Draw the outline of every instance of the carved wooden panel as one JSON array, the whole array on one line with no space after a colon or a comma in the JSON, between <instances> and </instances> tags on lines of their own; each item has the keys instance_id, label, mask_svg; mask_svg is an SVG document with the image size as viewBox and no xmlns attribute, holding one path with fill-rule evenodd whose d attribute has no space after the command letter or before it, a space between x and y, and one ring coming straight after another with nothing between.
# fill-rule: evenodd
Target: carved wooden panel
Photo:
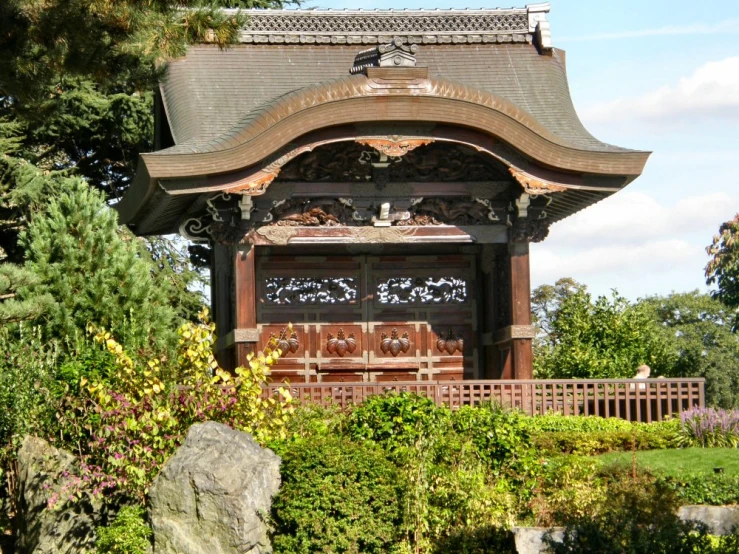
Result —
<instances>
[{"instance_id":1,"label":"carved wooden panel","mask_svg":"<svg viewBox=\"0 0 739 554\"><path fill-rule=\"evenodd\" d=\"M318 341L320 348L320 356L319 367L326 369L360 366L363 370L366 365L366 351L367 347L365 343L366 337L364 324L350 323L341 323L328 325L322 324L317 331Z\"/></svg>"},{"instance_id":2,"label":"carved wooden panel","mask_svg":"<svg viewBox=\"0 0 739 554\"><path fill-rule=\"evenodd\" d=\"M345 382L361 380L388 381L442 379L461 379L464 374L474 375L477 367L477 305L474 300L477 285L474 257L458 255L454 256L415 256L259 257L257 265L258 299L258 324L262 344L274 335L284 353L274 368L275 375L295 382L318 381ZM288 322L293 324L293 332L286 331Z\"/></svg>"}]
</instances>

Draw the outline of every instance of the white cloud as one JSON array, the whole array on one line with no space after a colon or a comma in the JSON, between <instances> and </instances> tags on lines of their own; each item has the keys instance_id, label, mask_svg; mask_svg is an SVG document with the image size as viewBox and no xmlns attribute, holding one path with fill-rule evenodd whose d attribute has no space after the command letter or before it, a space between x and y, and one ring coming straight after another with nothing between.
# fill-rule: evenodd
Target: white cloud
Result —
<instances>
[{"instance_id":1,"label":"white cloud","mask_svg":"<svg viewBox=\"0 0 739 554\"><path fill-rule=\"evenodd\" d=\"M603 33L577 37L565 37L556 39L562 42L578 42L627 39L635 38L659 36L694 35L731 34L735 34L739 33L739 20L733 19L719 22L714 24L698 23L692 25L678 26L672 25L655 28L627 31L608 33Z\"/></svg>"},{"instance_id":2,"label":"white cloud","mask_svg":"<svg viewBox=\"0 0 739 554\"><path fill-rule=\"evenodd\" d=\"M535 251L532 255L532 278L535 283L550 283L563 276L572 276L578 280L587 283L606 276L614 281L612 286L617 286L621 278L639 279L641 275L670 272L674 267L688 263L699 253L694 246L683 240L648 241L638 246L607 245L575 252L541 247L541 251Z\"/></svg>"},{"instance_id":3,"label":"white cloud","mask_svg":"<svg viewBox=\"0 0 739 554\"><path fill-rule=\"evenodd\" d=\"M634 192L626 190L615 195L554 225L547 243L553 246L565 246L592 247L603 244L632 246L649 241L668 240L678 236L685 236L707 232L704 241L708 242L720 223L732 217L739 208L739 198L723 192L718 192L697 196L684 197L672 204L667 204L665 198L658 198L642 192Z\"/></svg>"},{"instance_id":4,"label":"white cloud","mask_svg":"<svg viewBox=\"0 0 739 554\"><path fill-rule=\"evenodd\" d=\"M689 120L693 125L698 117L739 118L739 57L731 57L723 60L709 62L698 68L692 75L683 78L676 84L662 87L639 97L618 99L614 101L596 104L579 112L586 123L646 121L661 123L678 120Z\"/></svg>"},{"instance_id":5,"label":"white cloud","mask_svg":"<svg viewBox=\"0 0 739 554\"><path fill-rule=\"evenodd\" d=\"M553 226L547 240L531 248L532 286L553 282L560 277L569 276L587 284L595 293L602 294L614 287L631 298L653 294L665 294L673 290L688 290L704 287L703 268L707 260L704 249L722 221L729 219L739 210L739 196L719 192L683 198L668 205L664 199L640 192L624 191Z\"/></svg>"}]
</instances>

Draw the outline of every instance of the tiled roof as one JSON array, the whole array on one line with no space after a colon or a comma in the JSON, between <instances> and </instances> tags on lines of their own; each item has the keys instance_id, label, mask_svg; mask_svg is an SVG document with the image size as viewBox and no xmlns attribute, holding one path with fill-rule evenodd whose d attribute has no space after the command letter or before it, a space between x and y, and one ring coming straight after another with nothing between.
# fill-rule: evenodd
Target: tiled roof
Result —
<instances>
[{"instance_id":1,"label":"tiled roof","mask_svg":"<svg viewBox=\"0 0 739 554\"><path fill-rule=\"evenodd\" d=\"M431 123L440 139L448 127L478 133L501 150L496 155L523 169L527 164L546 181L546 172L553 172L553 182L584 179L585 186L568 185L550 208L552 220L559 220L623 186L640 174L648 154L606 144L593 137L579 121L569 92L564 53L552 47L546 14L549 4L537 4L518 9L325 11L319 10L246 10L248 19L239 44L222 50L212 45L194 45L183 58L170 62L161 84L162 101L175 146L142 156L136 179L119 206L122 220L135 225L141 233L169 232L205 189L223 180L247 178L295 142L315 140L314 134L370 123ZM386 45L391 41L412 53L412 68L368 67L354 65L370 45ZM188 192L171 195L162 180L181 180Z\"/></svg>"},{"instance_id":2,"label":"tiled roof","mask_svg":"<svg viewBox=\"0 0 739 554\"><path fill-rule=\"evenodd\" d=\"M166 152L196 152L209 142L228 132L251 112L292 91L347 76L361 47L356 45L288 44L253 44L237 46L227 50L205 45L192 48L186 57L171 63L161 88L170 125L177 147ZM532 44L467 44L427 44L418 47L417 66L428 67L430 77L439 77L490 93L510 102L527 113L564 143L579 149L601 151L621 150L596 140L582 125L575 111L569 92L564 61L559 50L543 56Z\"/></svg>"}]
</instances>

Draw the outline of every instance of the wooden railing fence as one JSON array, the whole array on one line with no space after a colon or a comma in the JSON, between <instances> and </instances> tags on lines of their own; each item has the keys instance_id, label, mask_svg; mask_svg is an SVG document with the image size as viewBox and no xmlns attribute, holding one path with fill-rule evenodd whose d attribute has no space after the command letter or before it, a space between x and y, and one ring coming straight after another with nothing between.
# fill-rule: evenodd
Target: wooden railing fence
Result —
<instances>
[{"instance_id":1,"label":"wooden railing fence","mask_svg":"<svg viewBox=\"0 0 739 554\"><path fill-rule=\"evenodd\" d=\"M519 409L530 415L558 412L567 415L589 415L620 418L632 421L649 422L662 420L667 417L679 415L681 411L697 406L705 407L705 380L700 378L683 378L661 379L597 379L575 380L492 380L330 383L304 383L287 385L293 397L301 402L344 408L363 402L368 397L389 392L410 392L428 397L438 405L446 404L454 409L466 405L475 405L485 401L492 401L507 407ZM272 382L265 393L270 394L286 384Z\"/></svg>"}]
</instances>

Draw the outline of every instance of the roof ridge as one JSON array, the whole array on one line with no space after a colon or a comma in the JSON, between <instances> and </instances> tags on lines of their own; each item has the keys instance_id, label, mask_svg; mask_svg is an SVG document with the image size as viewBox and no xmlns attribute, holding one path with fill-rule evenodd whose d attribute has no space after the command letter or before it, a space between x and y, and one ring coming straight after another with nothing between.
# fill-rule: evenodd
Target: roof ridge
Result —
<instances>
[{"instance_id":1,"label":"roof ridge","mask_svg":"<svg viewBox=\"0 0 739 554\"><path fill-rule=\"evenodd\" d=\"M241 41L247 43L288 43L375 44L396 37L406 37L409 42L422 43L449 42L534 42L534 34L549 33L549 23L545 17L550 10L550 3L537 3L518 8L442 9L402 9L342 10L282 9L277 10L253 9L239 10L248 17L240 36Z\"/></svg>"}]
</instances>

